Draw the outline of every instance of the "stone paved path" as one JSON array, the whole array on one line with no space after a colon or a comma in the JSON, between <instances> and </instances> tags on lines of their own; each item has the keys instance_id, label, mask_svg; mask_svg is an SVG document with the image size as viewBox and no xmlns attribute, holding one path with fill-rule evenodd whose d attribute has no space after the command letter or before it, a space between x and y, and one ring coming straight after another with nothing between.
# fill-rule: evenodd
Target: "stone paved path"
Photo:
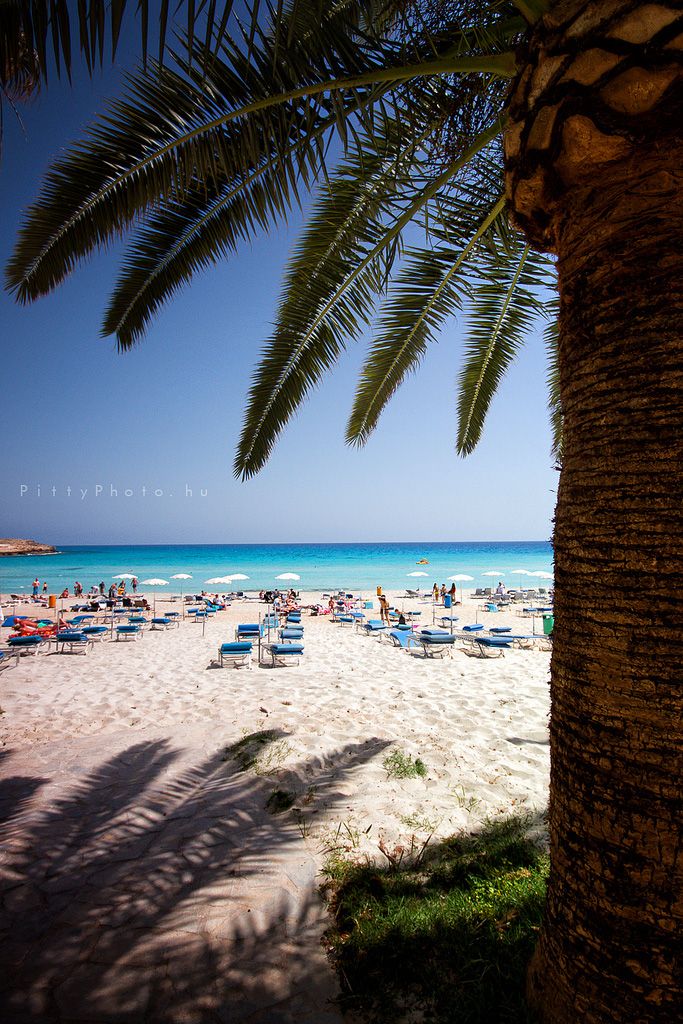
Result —
<instances>
[{"instance_id":1,"label":"stone paved path","mask_svg":"<svg viewBox=\"0 0 683 1024\"><path fill-rule=\"evenodd\" d=\"M333 1003L338 987L319 941L328 919L316 893L316 865L295 825L265 811L266 781L238 768L223 752L206 747L206 733L188 730L169 739L108 736L106 751L96 736L68 744L46 744L3 755L0 764L0 872L2 903L0 1019L4 1024L205 1024L341 1024L342 1018Z\"/></svg>"}]
</instances>

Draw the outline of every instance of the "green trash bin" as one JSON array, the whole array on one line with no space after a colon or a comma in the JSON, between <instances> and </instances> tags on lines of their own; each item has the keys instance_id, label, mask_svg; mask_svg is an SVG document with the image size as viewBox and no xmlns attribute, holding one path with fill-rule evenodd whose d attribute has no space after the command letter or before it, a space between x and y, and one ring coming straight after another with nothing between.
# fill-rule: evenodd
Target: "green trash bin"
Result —
<instances>
[{"instance_id":1,"label":"green trash bin","mask_svg":"<svg viewBox=\"0 0 683 1024\"><path fill-rule=\"evenodd\" d=\"M543 621L543 629L544 635L549 635L553 632L554 626L554 615L546 613L542 615Z\"/></svg>"}]
</instances>

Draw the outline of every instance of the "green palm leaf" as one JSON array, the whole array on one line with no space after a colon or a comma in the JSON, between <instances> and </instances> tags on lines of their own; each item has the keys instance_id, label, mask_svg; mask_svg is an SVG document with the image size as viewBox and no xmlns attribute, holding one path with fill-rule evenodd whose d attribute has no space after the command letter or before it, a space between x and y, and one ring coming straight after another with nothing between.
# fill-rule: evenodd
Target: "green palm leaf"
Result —
<instances>
[{"instance_id":1,"label":"green palm leaf","mask_svg":"<svg viewBox=\"0 0 683 1024\"><path fill-rule=\"evenodd\" d=\"M223 41L220 57L195 51L195 60L177 58L178 72L159 67L154 78L139 75L129 80L129 96L87 133L85 142L72 148L49 172L39 200L29 212L7 272L8 282L20 301L28 301L54 288L83 256L121 232L160 202L183 202L198 180L210 186L251 172L254 166L279 153L285 174L291 169L286 156L293 136L303 123L310 128L332 111L337 114L337 127L348 122L350 111L362 119L364 109L378 98L372 86L384 82L388 90L400 88L406 80L464 68L483 68L505 76L513 72L509 54L478 55L465 52L461 40L434 59L425 42L409 64L396 63L403 55L401 48L382 39L364 40L338 11L315 32L289 46L286 62L274 62L274 39L264 35L259 49L251 39L247 53L234 41ZM371 117L363 125L371 128Z\"/></svg>"},{"instance_id":2,"label":"green palm leaf","mask_svg":"<svg viewBox=\"0 0 683 1024\"><path fill-rule=\"evenodd\" d=\"M71 0L3 0L0 15L0 78L3 90L11 78L11 70L17 63L17 57L23 50L35 55L34 68L38 78L47 81L50 71L51 58L58 77L62 70L71 77L75 36L89 72L103 62L105 49L108 44L113 59L116 54L122 22L131 5L125 0L92 0L76 4ZM157 41L159 61L163 60L169 15L177 14L183 6L186 10L185 26L191 45L197 23L201 18L205 52L218 45L225 34L232 6L230 0L222 4L220 22L216 17L216 3L202 4L180 0L159 0L154 6L154 14L158 21ZM140 33L143 55L145 62L150 38L149 23L150 5L148 0L136 0L135 7L140 17Z\"/></svg>"},{"instance_id":3,"label":"green palm leaf","mask_svg":"<svg viewBox=\"0 0 683 1024\"><path fill-rule=\"evenodd\" d=\"M473 289L471 309L469 313L470 329L466 346L465 361L459 377L457 450L462 454L469 454L478 443L491 400L501 380L533 322L544 310L537 289L546 283L550 264L547 258L537 255L515 238L509 248L500 247L496 256L489 259Z\"/></svg>"},{"instance_id":4,"label":"green palm leaf","mask_svg":"<svg viewBox=\"0 0 683 1024\"><path fill-rule=\"evenodd\" d=\"M468 452L477 440L493 391L542 302L532 291L544 273L544 261L525 250L504 216L501 194L499 139L507 78L515 72L514 50L528 20L535 20L545 0L484 0L479 4L416 5L400 0L280 0L276 6L256 0L228 25L231 5L208 0L206 7L188 4L188 30L169 66L153 65L154 74L130 77L127 94L52 168L22 230L6 276L19 301L28 301L53 288L92 250L139 224L107 311L104 327L125 350L139 340L157 309L199 270L237 250L241 241L279 221L299 201L302 189L321 188L314 215L292 258L275 328L253 380L234 471L245 478L263 466L280 431L308 393L373 316L378 297L390 292L378 335L365 366L349 424L348 439L357 444L367 439L388 399L421 358L445 320L472 298L474 306L467 358L461 377L459 449ZM402 256L408 230L426 232L427 245ZM126 0L112 3L112 38L117 38ZM54 23L62 51L69 51L68 25ZM170 8L161 3L160 33L162 51ZM394 288L389 284L397 262L401 268ZM102 59L102 27L94 34Z\"/></svg>"},{"instance_id":5,"label":"green palm leaf","mask_svg":"<svg viewBox=\"0 0 683 1024\"><path fill-rule=\"evenodd\" d=\"M306 135L298 135L287 156L292 162L292 170L285 176L280 157L269 160L237 183L228 183L221 189L196 191L188 195L183 203L176 203L160 210L140 233L126 254L122 272L110 301L103 327L103 334L116 333L120 349L128 348L140 339L148 323L160 306L197 272L237 249L240 241L252 238L261 229L265 229L285 216L294 201L298 202L299 178L306 184L317 176L320 164L320 150L313 145L334 127L336 115L331 115Z\"/></svg>"},{"instance_id":6,"label":"green palm leaf","mask_svg":"<svg viewBox=\"0 0 683 1024\"><path fill-rule=\"evenodd\" d=\"M414 182L410 200L387 227L372 217L372 210L383 212L377 205L384 195L381 176L390 173L392 186L396 184L394 159L380 173L380 180L373 183L366 153L362 179L356 174L347 181L339 175L297 251L289 273L275 334L265 350L251 386L245 420L235 461L235 474L246 478L261 469L282 429L313 386L335 362L348 339L353 338L372 316L375 296L384 286L402 232L477 153L499 135L501 126L498 121L475 140L469 149L415 194ZM359 187L364 195L364 218L359 220L356 201ZM338 224L342 223L342 237L338 237ZM408 149L411 161L415 144Z\"/></svg>"},{"instance_id":7,"label":"green palm leaf","mask_svg":"<svg viewBox=\"0 0 683 1024\"><path fill-rule=\"evenodd\" d=\"M559 303L558 299L553 299L546 305L546 315L549 320L544 332L544 338L548 362L547 384L548 388L548 406L550 417L552 438L551 453L557 465L561 464L563 456L563 421L560 393L558 350L559 321Z\"/></svg>"},{"instance_id":8,"label":"green palm leaf","mask_svg":"<svg viewBox=\"0 0 683 1024\"><path fill-rule=\"evenodd\" d=\"M427 349L446 319L460 310L470 293L468 266L477 248L498 219L503 216L504 201L501 197L484 205L483 211L473 203L466 209L458 227L463 239L461 248L445 247L429 250L414 250L409 254L380 322L380 333L373 345L362 372L347 430L346 442L363 445L376 427L381 413L408 373L417 369Z\"/></svg>"}]
</instances>

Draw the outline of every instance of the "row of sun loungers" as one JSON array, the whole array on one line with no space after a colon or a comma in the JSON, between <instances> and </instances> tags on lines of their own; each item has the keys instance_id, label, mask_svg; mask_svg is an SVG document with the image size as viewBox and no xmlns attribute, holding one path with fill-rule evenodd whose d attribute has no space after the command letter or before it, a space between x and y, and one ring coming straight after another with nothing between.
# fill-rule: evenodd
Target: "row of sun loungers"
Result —
<instances>
[{"instance_id":1,"label":"row of sun loungers","mask_svg":"<svg viewBox=\"0 0 683 1024\"><path fill-rule=\"evenodd\" d=\"M304 629L301 624L301 612L292 612L288 614L284 625L280 626L278 616L274 614L267 616L260 623L246 623L238 624L235 631L235 641L222 643L218 650L218 658L220 666L251 667L254 643L257 644L259 664L269 657L272 668L294 663L298 664L304 653L303 637ZM278 640L269 639L272 632Z\"/></svg>"}]
</instances>

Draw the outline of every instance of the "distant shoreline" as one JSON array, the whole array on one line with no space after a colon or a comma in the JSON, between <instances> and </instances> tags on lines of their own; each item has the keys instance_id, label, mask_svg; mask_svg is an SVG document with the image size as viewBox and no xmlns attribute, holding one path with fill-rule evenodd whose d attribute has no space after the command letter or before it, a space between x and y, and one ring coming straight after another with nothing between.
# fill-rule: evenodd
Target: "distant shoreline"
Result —
<instances>
[{"instance_id":1,"label":"distant shoreline","mask_svg":"<svg viewBox=\"0 0 683 1024\"><path fill-rule=\"evenodd\" d=\"M57 549L53 546L40 543L32 540L16 538L0 538L0 557L9 557L31 555L53 555L58 553Z\"/></svg>"}]
</instances>

